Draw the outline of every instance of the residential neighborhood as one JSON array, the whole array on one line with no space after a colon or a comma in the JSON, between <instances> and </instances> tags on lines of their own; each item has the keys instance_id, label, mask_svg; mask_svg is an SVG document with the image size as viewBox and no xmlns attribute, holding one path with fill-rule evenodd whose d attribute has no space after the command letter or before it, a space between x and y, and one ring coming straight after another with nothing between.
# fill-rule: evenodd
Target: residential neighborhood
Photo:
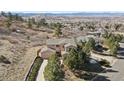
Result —
<instances>
[{"instance_id":1,"label":"residential neighborhood","mask_svg":"<svg viewBox=\"0 0 124 93\"><path fill-rule=\"evenodd\" d=\"M37 81L119 81L124 79L123 71L124 51L124 17L113 14L115 16L99 16L101 17L95 16L77 16L74 12L73 16L59 15L60 16L54 15L49 15L46 13L41 15L36 13L32 14L15 13L7 12L2 11L0 15L0 80L7 81L5 80Z\"/></svg>"}]
</instances>

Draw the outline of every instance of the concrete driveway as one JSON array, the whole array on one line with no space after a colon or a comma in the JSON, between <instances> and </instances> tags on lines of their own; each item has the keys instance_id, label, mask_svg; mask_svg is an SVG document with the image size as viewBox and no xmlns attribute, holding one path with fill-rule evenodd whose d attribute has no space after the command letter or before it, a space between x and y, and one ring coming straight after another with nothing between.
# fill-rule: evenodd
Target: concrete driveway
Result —
<instances>
[{"instance_id":1,"label":"concrete driveway","mask_svg":"<svg viewBox=\"0 0 124 93\"><path fill-rule=\"evenodd\" d=\"M113 63L112 68L109 68L99 74L94 78L91 80L96 81L120 81L124 80L124 60L123 59L120 59L116 60L114 64Z\"/></svg>"},{"instance_id":2,"label":"concrete driveway","mask_svg":"<svg viewBox=\"0 0 124 93\"><path fill-rule=\"evenodd\" d=\"M44 78L44 74L43 73L46 66L47 66L48 60L44 60L42 64L38 73L38 75L36 81L44 81L45 79Z\"/></svg>"},{"instance_id":3,"label":"concrete driveway","mask_svg":"<svg viewBox=\"0 0 124 93\"><path fill-rule=\"evenodd\" d=\"M108 68L102 72L98 74L95 78L92 79L92 81L123 81L124 79L124 59L123 58L121 59L115 59L112 65L112 68ZM124 44L122 43L121 42L120 47L124 48Z\"/></svg>"}]
</instances>

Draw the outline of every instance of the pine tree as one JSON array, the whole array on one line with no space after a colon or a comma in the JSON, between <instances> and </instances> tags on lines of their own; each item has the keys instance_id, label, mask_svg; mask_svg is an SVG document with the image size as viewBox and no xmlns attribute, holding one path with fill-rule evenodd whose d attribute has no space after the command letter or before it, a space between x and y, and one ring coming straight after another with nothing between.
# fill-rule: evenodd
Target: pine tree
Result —
<instances>
[{"instance_id":1,"label":"pine tree","mask_svg":"<svg viewBox=\"0 0 124 93\"><path fill-rule=\"evenodd\" d=\"M28 27L28 28L32 28L32 24L31 19L28 19L28 25L27 23Z\"/></svg>"},{"instance_id":2,"label":"pine tree","mask_svg":"<svg viewBox=\"0 0 124 93\"><path fill-rule=\"evenodd\" d=\"M13 16L11 12L8 12L8 20L12 21L13 20Z\"/></svg>"},{"instance_id":3,"label":"pine tree","mask_svg":"<svg viewBox=\"0 0 124 93\"><path fill-rule=\"evenodd\" d=\"M61 30L62 26L61 23L58 23L54 24L54 35L58 37L62 34Z\"/></svg>"},{"instance_id":4,"label":"pine tree","mask_svg":"<svg viewBox=\"0 0 124 93\"><path fill-rule=\"evenodd\" d=\"M64 60L64 64L70 69L72 70L81 69L83 65L87 60L88 57L86 53L81 49L73 49L75 48L72 49L68 52L70 53L66 55L68 56L65 56Z\"/></svg>"},{"instance_id":5,"label":"pine tree","mask_svg":"<svg viewBox=\"0 0 124 93\"><path fill-rule=\"evenodd\" d=\"M48 60L48 63L45 69L44 74L45 80L54 81L58 81L63 80L64 76L64 72L62 70L60 65L60 61L57 55L58 54L53 54L53 56L52 54Z\"/></svg>"},{"instance_id":6,"label":"pine tree","mask_svg":"<svg viewBox=\"0 0 124 93\"><path fill-rule=\"evenodd\" d=\"M10 20L7 20L6 23L6 27L9 28L10 28L10 27L12 24Z\"/></svg>"}]
</instances>

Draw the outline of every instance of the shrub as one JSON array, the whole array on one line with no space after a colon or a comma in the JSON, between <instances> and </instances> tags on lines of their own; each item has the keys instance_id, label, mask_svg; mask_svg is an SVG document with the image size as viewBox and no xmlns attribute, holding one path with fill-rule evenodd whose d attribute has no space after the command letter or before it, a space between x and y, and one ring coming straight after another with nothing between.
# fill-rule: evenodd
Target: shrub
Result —
<instances>
[{"instance_id":1,"label":"shrub","mask_svg":"<svg viewBox=\"0 0 124 93\"><path fill-rule=\"evenodd\" d=\"M0 58L0 64L2 62L6 64L10 64L11 63L5 56L1 55Z\"/></svg>"},{"instance_id":2,"label":"shrub","mask_svg":"<svg viewBox=\"0 0 124 93\"><path fill-rule=\"evenodd\" d=\"M110 62L104 59L101 59L100 63L101 65L106 67L110 67Z\"/></svg>"},{"instance_id":3,"label":"shrub","mask_svg":"<svg viewBox=\"0 0 124 93\"><path fill-rule=\"evenodd\" d=\"M43 59L41 57L37 56L34 61L34 63L30 71L29 70L29 75L27 80L30 81L35 81L39 70L41 65L43 61Z\"/></svg>"}]
</instances>

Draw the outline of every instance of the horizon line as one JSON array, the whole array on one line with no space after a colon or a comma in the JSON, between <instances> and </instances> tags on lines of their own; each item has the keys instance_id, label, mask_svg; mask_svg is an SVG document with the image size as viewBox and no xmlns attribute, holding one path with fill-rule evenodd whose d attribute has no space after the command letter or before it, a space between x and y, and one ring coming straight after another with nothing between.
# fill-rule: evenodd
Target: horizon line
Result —
<instances>
[{"instance_id":1,"label":"horizon line","mask_svg":"<svg viewBox=\"0 0 124 93\"><path fill-rule=\"evenodd\" d=\"M57 14L61 13L59 14L64 13L124 13L124 11L3 11L6 12L19 13L59 13ZM2 12L1 10L0 12Z\"/></svg>"}]
</instances>

